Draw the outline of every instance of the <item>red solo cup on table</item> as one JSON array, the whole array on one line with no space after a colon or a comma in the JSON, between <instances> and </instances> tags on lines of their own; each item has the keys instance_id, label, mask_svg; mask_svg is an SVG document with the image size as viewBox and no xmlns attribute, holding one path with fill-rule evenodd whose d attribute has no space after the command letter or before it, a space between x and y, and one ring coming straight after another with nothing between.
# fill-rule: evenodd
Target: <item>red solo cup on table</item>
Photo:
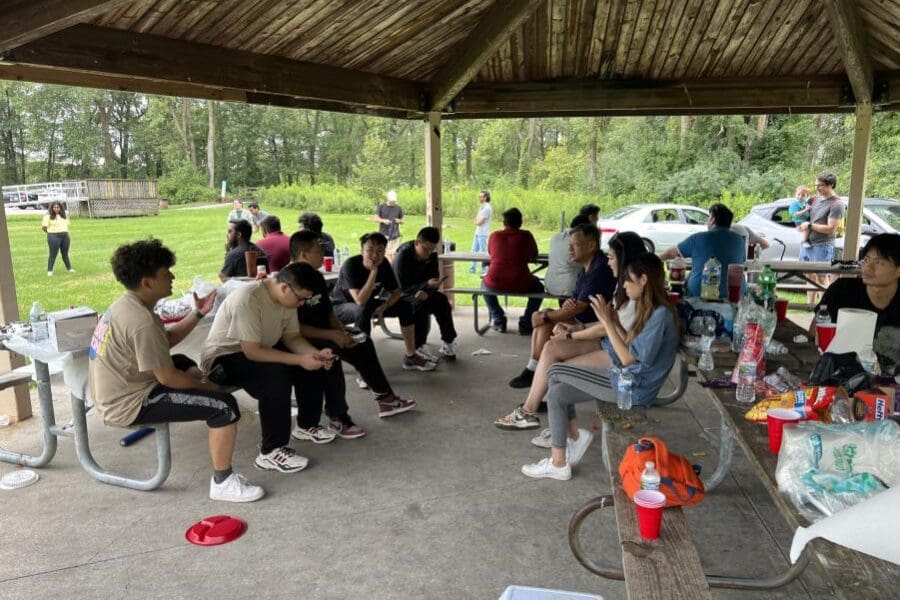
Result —
<instances>
[{"instance_id":1,"label":"red solo cup on table","mask_svg":"<svg viewBox=\"0 0 900 600\"><path fill-rule=\"evenodd\" d=\"M323 258L323 262L324 270L327 272L332 272L334 261L333 257L331 257L327 256Z\"/></svg>"},{"instance_id":2,"label":"red solo cup on table","mask_svg":"<svg viewBox=\"0 0 900 600\"><path fill-rule=\"evenodd\" d=\"M732 264L728 266L727 278L729 302L736 303L740 301L741 292L743 288L744 278L744 265L740 264Z\"/></svg>"},{"instance_id":3,"label":"red solo cup on table","mask_svg":"<svg viewBox=\"0 0 900 600\"><path fill-rule=\"evenodd\" d=\"M775 408L767 410L767 415L769 446L770 452L777 455L780 451L783 435L783 428L786 423L796 423L802 419L801 414L795 410L779 408Z\"/></svg>"},{"instance_id":4,"label":"red solo cup on table","mask_svg":"<svg viewBox=\"0 0 900 600\"><path fill-rule=\"evenodd\" d=\"M775 302L775 310L778 322L780 323L785 321L787 316L788 302L787 298L778 298Z\"/></svg>"},{"instance_id":5,"label":"red solo cup on table","mask_svg":"<svg viewBox=\"0 0 900 600\"><path fill-rule=\"evenodd\" d=\"M680 302L681 298L681 293L669 291L667 294L669 302L674 305L676 305Z\"/></svg>"},{"instance_id":6,"label":"red solo cup on table","mask_svg":"<svg viewBox=\"0 0 900 600\"><path fill-rule=\"evenodd\" d=\"M816 324L817 342L819 348L822 352L826 352L836 333L836 324L832 323Z\"/></svg>"},{"instance_id":7,"label":"red solo cup on table","mask_svg":"<svg viewBox=\"0 0 900 600\"><path fill-rule=\"evenodd\" d=\"M666 501L665 495L661 492L654 490L640 490L634 494L634 501L636 506L639 529L642 538L648 540L658 539L660 535L662 516Z\"/></svg>"}]
</instances>

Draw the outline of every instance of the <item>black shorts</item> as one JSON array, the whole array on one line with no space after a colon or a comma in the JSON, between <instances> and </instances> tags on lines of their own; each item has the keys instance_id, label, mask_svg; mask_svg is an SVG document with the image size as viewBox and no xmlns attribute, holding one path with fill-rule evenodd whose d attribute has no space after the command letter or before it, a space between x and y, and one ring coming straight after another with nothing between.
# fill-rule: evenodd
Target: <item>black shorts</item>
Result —
<instances>
[{"instance_id":1,"label":"black shorts","mask_svg":"<svg viewBox=\"0 0 900 600\"><path fill-rule=\"evenodd\" d=\"M131 425L204 420L210 428L223 427L237 422L240 418L240 410L234 397L230 393L201 389L173 389L158 383L151 391ZM172 358L177 369L184 371L197 364L182 355L177 355Z\"/></svg>"}]
</instances>

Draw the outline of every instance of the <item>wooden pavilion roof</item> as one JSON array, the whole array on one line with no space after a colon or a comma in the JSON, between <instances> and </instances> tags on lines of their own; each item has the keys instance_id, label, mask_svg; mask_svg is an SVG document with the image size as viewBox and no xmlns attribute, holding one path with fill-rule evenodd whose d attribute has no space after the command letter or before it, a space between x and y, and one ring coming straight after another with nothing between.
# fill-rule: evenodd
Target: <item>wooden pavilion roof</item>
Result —
<instances>
[{"instance_id":1,"label":"wooden pavilion roof","mask_svg":"<svg viewBox=\"0 0 900 600\"><path fill-rule=\"evenodd\" d=\"M611 114L675 114L716 112L830 112L851 110L855 104L871 102L878 110L900 107L900 0L317 0L7 0L0 9L0 78L409 117L436 110L448 117Z\"/></svg>"}]
</instances>

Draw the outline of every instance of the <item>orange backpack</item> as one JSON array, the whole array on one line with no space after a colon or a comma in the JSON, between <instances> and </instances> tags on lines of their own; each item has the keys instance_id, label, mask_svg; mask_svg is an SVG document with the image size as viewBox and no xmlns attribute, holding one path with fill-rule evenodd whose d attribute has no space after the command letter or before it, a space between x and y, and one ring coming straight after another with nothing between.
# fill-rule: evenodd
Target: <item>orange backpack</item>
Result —
<instances>
[{"instance_id":1,"label":"orange backpack","mask_svg":"<svg viewBox=\"0 0 900 600\"><path fill-rule=\"evenodd\" d=\"M619 466L619 472L625 492L632 498L641 488L641 476L647 461L653 461L660 476L660 490L666 497L666 506L689 506L699 503L705 495L704 485L699 477L700 466L691 464L685 457L670 452L663 441L654 437L641 437L636 444L629 445Z\"/></svg>"}]
</instances>

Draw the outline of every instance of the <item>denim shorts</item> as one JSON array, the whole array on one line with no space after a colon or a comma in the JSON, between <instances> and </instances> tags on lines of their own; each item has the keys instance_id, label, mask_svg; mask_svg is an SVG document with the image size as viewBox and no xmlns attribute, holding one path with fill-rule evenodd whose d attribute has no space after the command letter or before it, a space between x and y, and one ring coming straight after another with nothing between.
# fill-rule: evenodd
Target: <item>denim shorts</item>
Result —
<instances>
[{"instance_id":1,"label":"denim shorts","mask_svg":"<svg viewBox=\"0 0 900 600\"><path fill-rule=\"evenodd\" d=\"M828 242L808 247L801 247L800 253L799 257L801 261L810 262L825 262L831 265L834 255L834 246L833 242Z\"/></svg>"}]
</instances>

